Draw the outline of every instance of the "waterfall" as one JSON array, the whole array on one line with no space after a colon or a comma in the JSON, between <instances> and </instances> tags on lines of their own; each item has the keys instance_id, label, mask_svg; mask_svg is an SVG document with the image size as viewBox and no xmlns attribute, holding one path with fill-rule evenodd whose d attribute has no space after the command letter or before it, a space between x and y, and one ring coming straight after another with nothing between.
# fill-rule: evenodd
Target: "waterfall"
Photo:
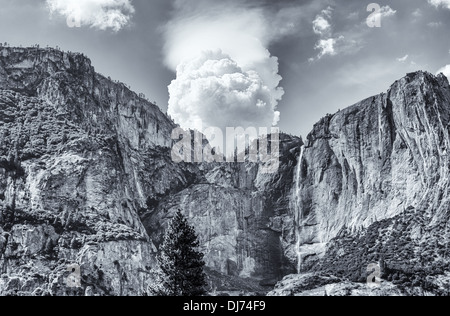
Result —
<instances>
[{"instance_id":1,"label":"waterfall","mask_svg":"<svg viewBox=\"0 0 450 316\"><path fill-rule=\"evenodd\" d=\"M296 246L295 250L297 255L297 273L300 274L302 266L302 254L300 250L301 246L301 227L303 220L303 213L301 209L301 196L300 192L301 186L301 170L303 158L304 150L304 144L301 148L301 152L299 157L298 164L296 169L295 182L295 187L293 193L293 202L294 222L295 228Z\"/></svg>"}]
</instances>

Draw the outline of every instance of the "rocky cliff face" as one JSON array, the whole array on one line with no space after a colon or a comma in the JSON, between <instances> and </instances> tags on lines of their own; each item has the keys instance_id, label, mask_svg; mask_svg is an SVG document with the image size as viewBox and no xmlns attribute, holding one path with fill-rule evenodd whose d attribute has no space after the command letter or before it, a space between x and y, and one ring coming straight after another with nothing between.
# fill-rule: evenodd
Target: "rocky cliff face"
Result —
<instances>
[{"instance_id":1,"label":"rocky cliff face","mask_svg":"<svg viewBox=\"0 0 450 316\"><path fill-rule=\"evenodd\" d=\"M132 92L125 86L96 73L89 60L82 55L48 49L0 48L0 294L71 295L145 295L165 228L178 208L185 213L198 232L211 280L220 283L221 275L227 275L219 289L226 283L242 284L241 280L252 278L251 287L260 290L256 284L273 285L285 276L300 270L312 273L302 277L286 277L271 294L366 293L356 282L366 281L368 263L380 261L387 288L376 293L415 294L444 294L449 280L449 160L450 88L446 78L421 72L410 74L395 83L386 94L378 95L321 120L314 128L305 144L297 137L280 135L280 167L277 173L265 175L261 165L253 163L174 163L171 158L172 141L170 137L175 124L154 105ZM81 288L67 287L66 280L74 263L81 267Z\"/></svg>"},{"instance_id":2,"label":"rocky cliff face","mask_svg":"<svg viewBox=\"0 0 450 316\"><path fill-rule=\"evenodd\" d=\"M301 224L301 241L306 244L317 244L326 243L333 238L345 227L353 230L400 214L410 206L426 209L437 223L448 210L449 158L450 89L447 79L443 76L435 77L427 73L418 72L409 75L395 83L388 92L365 100L333 115L329 115L316 124L307 141L301 165L300 208L303 220Z\"/></svg>"},{"instance_id":3,"label":"rocky cliff face","mask_svg":"<svg viewBox=\"0 0 450 316\"><path fill-rule=\"evenodd\" d=\"M292 234L294 223L291 216L290 197L296 161L302 140L281 134L280 145L281 158L279 172L272 174L263 174L260 164L242 163L209 165L204 171L204 181L196 183L174 195L162 199L157 207L144 217L144 223L157 245L161 243L164 230L169 220L179 208L189 217L199 233L203 251L206 255L205 260L208 266L226 275L260 279L265 284L270 284L295 271L295 258L285 255L286 250L295 238Z\"/></svg>"},{"instance_id":4,"label":"rocky cliff face","mask_svg":"<svg viewBox=\"0 0 450 316\"><path fill-rule=\"evenodd\" d=\"M438 275L448 271L449 255L447 248L449 235L449 158L450 88L447 79L442 75L436 77L428 73L418 72L409 75L393 84L388 92L365 100L334 115L329 115L316 124L307 141L301 163L298 218L301 218L298 237L304 270L324 271L349 278L355 281L364 281L367 265L371 262L383 261L386 266L386 277L401 279L409 286L417 278L417 287L427 281L425 274Z\"/></svg>"},{"instance_id":5,"label":"rocky cliff face","mask_svg":"<svg viewBox=\"0 0 450 316\"><path fill-rule=\"evenodd\" d=\"M295 264L285 257L283 235L286 227L293 224L289 217L289 197L300 139L283 135L281 141L282 154L280 172L273 175L263 175L258 164L177 164L172 162L170 153L172 146L171 133L175 125L157 107L138 96L123 85L96 73L89 60L85 56L49 49L0 48L0 244L0 294L68 294L135 295L144 294L166 223L176 209L182 208L197 227L208 266L227 275L267 279L271 284L292 271ZM72 262L81 265L82 290L73 291L64 282L70 273L66 269Z\"/></svg>"},{"instance_id":6,"label":"rocky cliff face","mask_svg":"<svg viewBox=\"0 0 450 316\"><path fill-rule=\"evenodd\" d=\"M65 53L50 49L43 50L33 49L1 48L0 53L0 236L0 265L3 276L0 286L1 293L30 292L64 294L68 289L63 282L67 265L72 262L81 265L84 287L89 293L118 295L141 294L146 291L146 282L157 251L139 217L139 212L151 197L164 194L191 182L192 173L189 166L183 169L172 163L167 154L172 142L170 135L174 125L159 109L130 91L122 84L113 82L96 73L89 60L82 55Z\"/></svg>"}]
</instances>

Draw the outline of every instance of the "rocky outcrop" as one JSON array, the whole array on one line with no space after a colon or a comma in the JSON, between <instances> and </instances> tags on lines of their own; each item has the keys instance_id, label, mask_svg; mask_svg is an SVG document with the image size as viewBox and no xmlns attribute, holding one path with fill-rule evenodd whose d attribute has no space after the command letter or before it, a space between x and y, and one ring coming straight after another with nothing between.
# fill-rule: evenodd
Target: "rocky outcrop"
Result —
<instances>
[{"instance_id":1,"label":"rocky outcrop","mask_svg":"<svg viewBox=\"0 0 450 316\"><path fill-rule=\"evenodd\" d=\"M405 294L396 286L389 282L381 282L379 286L372 284L353 283L347 281L343 281L333 277L318 276L310 274L303 275L291 275L286 277L280 282L279 282L274 290L267 295L270 296L339 296L337 297L346 296L405 296Z\"/></svg>"},{"instance_id":2,"label":"rocky outcrop","mask_svg":"<svg viewBox=\"0 0 450 316\"><path fill-rule=\"evenodd\" d=\"M394 283L390 281L380 280L379 284L368 284L365 282L353 282L345 280L329 275L321 275L309 273L298 275L289 275L279 282L273 290L266 295L271 296L431 296L436 295L436 291L442 296L448 296L448 285L450 281L450 273L439 277L431 276L428 277L429 284L427 288L416 286L411 286L406 288L397 282Z\"/></svg>"}]
</instances>

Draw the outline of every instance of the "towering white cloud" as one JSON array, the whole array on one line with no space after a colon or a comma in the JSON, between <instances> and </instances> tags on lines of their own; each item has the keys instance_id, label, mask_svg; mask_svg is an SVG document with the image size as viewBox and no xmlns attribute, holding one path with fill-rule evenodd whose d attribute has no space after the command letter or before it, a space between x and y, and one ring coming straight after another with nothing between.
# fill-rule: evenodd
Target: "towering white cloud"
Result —
<instances>
[{"instance_id":1,"label":"towering white cloud","mask_svg":"<svg viewBox=\"0 0 450 316\"><path fill-rule=\"evenodd\" d=\"M170 98L169 105L169 115L182 126L202 130L207 127L218 127L225 131L226 127L266 127L278 124L279 114L275 109L278 101L284 92L280 89L275 89L265 84L263 79L256 71L250 70L245 71L229 56L219 50L202 52L198 57L180 64L177 68L177 78L169 87Z\"/></svg>"},{"instance_id":2,"label":"towering white cloud","mask_svg":"<svg viewBox=\"0 0 450 316\"><path fill-rule=\"evenodd\" d=\"M88 26L102 30L111 29L117 32L129 23L135 10L131 0L46 0L47 6L51 14L57 13L68 19L70 19L82 26Z\"/></svg>"},{"instance_id":3,"label":"towering white cloud","mask_svg":"<svg viewBox=\"0 0 450 316\"><path fill-rule=\"evenodd\" d=\"M233 5L223 2L177 0L172 20L165 26L165 61L168 67L177 71L177 77L169 87L170 98L168 112L181 126L187 128L218 127L224 130L228 127L268 127L278 123L280 113L275 109L284 92L279 85L282 78L278 73L278 59L270 54L268 47L274 41L296 31L302 10L291 7L275 11L269 11L262 7L246 5L246 1L233 1Z\"/></svg>"}]
</instances>

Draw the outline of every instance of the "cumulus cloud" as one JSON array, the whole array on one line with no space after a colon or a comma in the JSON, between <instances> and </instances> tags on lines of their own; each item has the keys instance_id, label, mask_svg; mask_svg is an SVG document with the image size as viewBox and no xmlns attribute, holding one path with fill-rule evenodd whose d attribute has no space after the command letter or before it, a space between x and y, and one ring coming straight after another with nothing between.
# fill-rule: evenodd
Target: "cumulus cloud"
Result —
<instances>
[{"instance_id":1,"label":"cumulus cloud","mask_svg":"<svg viewBox=\"0 0 450 316\"><path fill-rule=\"evenodd\" d=\"M245 71L229 56L218 50L204 52L194 59L181 63L177 68L177 79L173 81L169 87L170 99L168 112L176 122L183 126L199 130L209 127L217 127L225 131L226 127L267 127L277 124L279 119L279 113L275 109L278 101L282 95L282 89L275 92L266 85L260 75L255 71L251 70Z\"/></svg>"},{"instance_id":2,"label":"cumulus cloud","mask_svg":"<svg viewBox=\"0 0 450 316\"><path fill-rule=\"evenodd\" d=\"M326 55L332 55L330 56L336 55L335 44L336 46L336 39L332 38L328 38L330 39L322 39L316 44L315 48L316 50L320 50L318 57L319 58L321 58Z\"/></svg>"},{"instance_id":3,"label":"cumulus cloud","mask_svg":"<svg viewBox=\"0 0 450 316\"><path fill-rule=\"evenodd\" d=\"M428 0L429 3L436 7L443 7L449 9L450 9L450 0Z\"/></svg>"},{"instance_id":4,"label":"cumulus cloud","mask_svg":"<svg viewBox=\"0 0 450 316\"><path fill-rule=\"evenodd\" d=\"M329 34L331 30L331 26L329 21L328 20L331 16L332 11L331 7L329 7L325 10L323 10L321 14L316 16L315 20L313 22L313 29L316 34L323 36L323 35L327 35Z\"/></svg>"},{"instance_id":5,"label":"cumulus cloud","mask_svg":"<svg viewBox=\"0 0 450 316\"><path fill-rule=\"evenodd\" d=\"M46 0L47 6L51 14L59 14L78 23L82 26L88 26L102 30L111 29L116 32L128 25L135 10L131 0Z\"/></svg>"},{"instance_id":6,"label":"cumulus cloud","mask_svg":"<svg viewBox=\"0 0 450 316\"><path fill-rule=\"evenodd\" d=\"M233 1L234 5L206 0L189 1L185 0L176 0L173 16L164 29L165 44L164 49L166 66L176 71L177 77L169 86L170 95L168 112L178 124L185 128L217 127L223 129L227 127L269 127L278 123L280 114L275 108L285 92L279 85L282 78L278 73L279 67L278 58L271 55L268 49L269 45L278 39L295 33L298 29L298 24L304 13L297 7L286 7L275 10L255 5L249 6L247 1Z\"/></svg>"},{"instance_id":7,"label":"cumulus cloud","mask_svg":"<svg viewBox=\"0 0 450 316\"><path fill-rule=\"evenodd\" d=\"M322 36L324 35L328 35L331 31L331 25L329 21L331 17L332 12L332 8L328 7L327 9L320 11L322 12L318 15L317 15L313 22L313 27L314 33L315 33Z\"/></svg>"},{"instance_id":8,"label":"cumulus cloud","mask_svg":"<svg viewBox=\"0 0 450 316\"><path fill-rule=\"evenodd\" d=\"M443 73L450 81L450 64L449 64L438 70L437 74Z\"/></svg>"},{"instance_id":9,"label":"cumulus cloud","mask_svg":"<svg viewBox=\"0 0 450 316\"><path fill-rule=\"evenodd\" d=\"M331 27L328 21L322 17L320 16L313 21L313 28L315 33L321 35L329 31Z\"/></svg>"},{"instance_id":10,"label":"cumulus cloud","mask_svg":"<svg viewBox=\"0 0 450 316\"><path fill-rule=\"evenodd\" d=\"M331 23L331 18L333 10L330 6L326 9L321 11L321 13L317 15L313 22L313 30L315 34L319 35L320 38L316 44L314 48L319 51L317 58L318 60L327 55L332 56L337 55L339 47L345 47L351 44L345 42L345 37L341 35L342 36L335 37L333 34L333 29ZM315 59L311 57L310 62L314 61Z\"/></svg>"}]
</instances>

